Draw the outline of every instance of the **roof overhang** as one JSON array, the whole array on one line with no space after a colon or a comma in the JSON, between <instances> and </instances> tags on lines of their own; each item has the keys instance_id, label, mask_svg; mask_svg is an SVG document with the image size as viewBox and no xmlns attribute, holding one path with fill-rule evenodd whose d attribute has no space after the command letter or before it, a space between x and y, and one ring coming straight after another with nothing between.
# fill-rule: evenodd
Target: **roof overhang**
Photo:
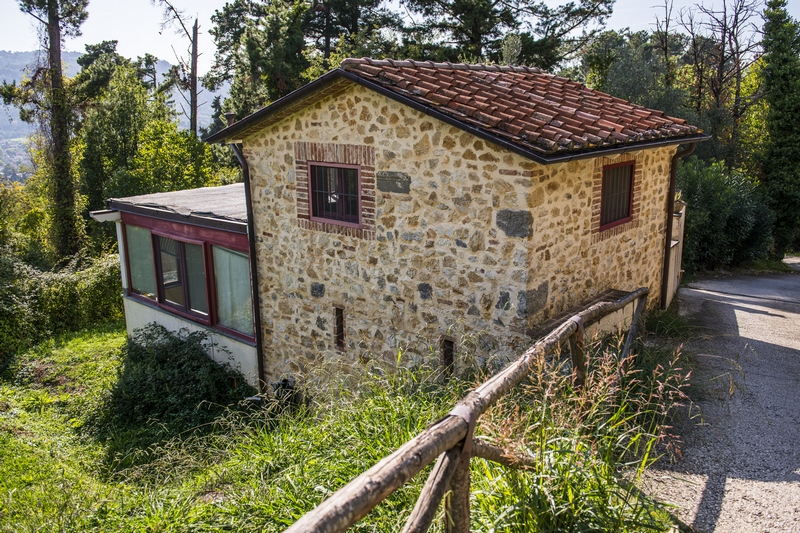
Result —
<instances>
[{"instance_id":1,"label":"roof overhang","mask_svg":"<svg viewBox=\"0 0 800 533\"><path fill-rule=\"evenodd\" d=\"M111 209L107 210L103 210L93 211L89 213L90 217L95 220L99 222L115 222L121 220L121 215L119 211Z\"/></svg>"},{"instance_id":2,"label":"roof overhang","mask_svg":"<svg viewBox=\"0 0 800 533\"><path fill-rule=\"evenodd\" d=\"M247 234L247 223L233 220L193 214L185 215L175 211L155 207L127 204L110 199L108 203L110 208L120 212L133 214L166 221L177 222L183 224L208 228L243 234Z\"/></svg>"},{"instance_id":3,"label":"roof overhang","mask_svg":"<svg viewBox=\"0 0 800 533\"><path fill-rule=\"evenodd\" d=\"M347 70L337 68L235 123L206 138L205 142L216 143L237 143L254 132L291 115L306 104L343 91L351 83L360 85L478 137L541 164L551 164L618 154L657 147L699 142L711 139L710 135L704 133L647 140L573 151L548 154L541 153L509 141L481 128L467 124L450 115L443 113L432 106L421 103L397 93Z\"/></svg>"}]
</instances>

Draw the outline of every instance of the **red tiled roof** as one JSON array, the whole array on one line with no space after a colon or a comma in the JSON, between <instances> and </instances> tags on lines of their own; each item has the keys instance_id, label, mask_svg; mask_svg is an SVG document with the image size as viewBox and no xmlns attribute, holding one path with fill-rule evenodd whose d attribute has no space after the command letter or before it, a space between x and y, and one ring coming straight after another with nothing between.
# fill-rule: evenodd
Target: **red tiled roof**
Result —
<instances>
[{"instance_id":1,"label":"red tiled roof","mask_svg":"<svg viewBox=\"0 0 800 533\"><path fill-rule=\"evenodd\" d=\"M405 61L362 59L344 59L341 66L343 70L432 109L468 126L479 128L487 134L544 156L562 153L590 151L643 142L702 136L701 131L684 120L667 116L663 112L646 108L589 88L581 84L534 68L490 65L473 65L404 60Z\"/></svg>"}]
</instances>

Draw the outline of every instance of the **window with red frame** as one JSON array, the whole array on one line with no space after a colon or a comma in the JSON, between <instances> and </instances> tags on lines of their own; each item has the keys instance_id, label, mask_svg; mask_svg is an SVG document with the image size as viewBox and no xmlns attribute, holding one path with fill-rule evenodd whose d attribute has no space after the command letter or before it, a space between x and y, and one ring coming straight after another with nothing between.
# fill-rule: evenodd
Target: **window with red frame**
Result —
<instances>
[{"instance_id":1,"label":"window with red frame","mask_svg":"<svg viewBox=\"0 0 800 533\"><path fill-rule=\"evenodd\" d=\"M633 179L633 162L627 162L622 164L605 167L603 171L601 202L601 216L600 225L601 229L623 223L631 219L632 211Z\"/></svg>"},{"instance_id":2,"label":"window with red frame","mask_svg":"<svg viewBox=\"0 0 800 533\"><path fill-rule=\"evenodd\" d=\"M327 166L312 164L310 168L310 193L311 215L312 219L317 219L350 225L360 225L360 205L359 172L357 167L345 167Z\"/></svg>"},{"instance_id":3,"label":"window with red frame","mask_svg":"<svg viewBox=\"0 0 800 533\"><path fill-rule=\"evenodd\" d=\"M150 300L161 309L251 340L254 334L249 262L248 253L218 245L215 241L192 241L156 234L148 228L125 224L126 255L129 277L129 295Z\"/></svg>"},{"instance_id":4,"label":"window with red frame","mask_svg":"<svg viewBox=\"0 0 800 533\"><path fill-rule=\"evenodd\" d=\"M157 280L160 300L165 303L185 312L206 317L208 312L205 271L205 259L202 245L180 241L162 236L156 236L156 241L158 252L156 264L158 273Z\"/></svg>"}]
</instances>

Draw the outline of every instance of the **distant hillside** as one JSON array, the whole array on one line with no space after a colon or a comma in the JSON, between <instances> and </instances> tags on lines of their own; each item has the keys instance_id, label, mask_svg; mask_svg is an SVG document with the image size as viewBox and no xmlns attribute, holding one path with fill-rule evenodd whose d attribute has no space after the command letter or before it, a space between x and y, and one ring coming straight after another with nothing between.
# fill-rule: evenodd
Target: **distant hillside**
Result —
<instances>
[{"instance_id":1,"label":"distant hillside","mask_svg":"<svg viewBox=\"0 0 800 533\"><path fill-rule=\"evenodd\" d=\"M10 82L14 81L19 82L28 72L28 66L36 63L39 52L35 51L25 52L12 52L0 50L0 81ZM0 140L19 139L28 136L33 130L33 126L20 121L18 111L10 106L0 105ZM77 58L82 54L78 52L65 52L62 56L65 72L71 76L78 72Z\"/></svg>"},{"instance_id":2,"label":"distant hillside","mask_svg":"<svg viewBox=\"0 0 800 533\"><path fill-rule=\"evenodd\" d=\"M20 121L17 108L0 104L0 175L15 179L24 179L29 173L25 166L29 164L24 139L34 131L34 126ZM19 82L26 74L30 65L34 65L40 53L36 51L22 52L12 52L0 50L0 81ZM216 94L226 95L228 91L227 84L218 94L204 90L199 94L198 127L206 127L212 120L211 102ZM73 76L81 70L76 61L84 52L63 52L62 59L66 76ZM161 59L156 68L159 77L170 69L173 65ZM185 102L178 93L171 98L175 102L176 112L181 113L180 103ZM189 119L180 113L179 118L181 128L189 128Z\"/></svg>"}]
</instances>

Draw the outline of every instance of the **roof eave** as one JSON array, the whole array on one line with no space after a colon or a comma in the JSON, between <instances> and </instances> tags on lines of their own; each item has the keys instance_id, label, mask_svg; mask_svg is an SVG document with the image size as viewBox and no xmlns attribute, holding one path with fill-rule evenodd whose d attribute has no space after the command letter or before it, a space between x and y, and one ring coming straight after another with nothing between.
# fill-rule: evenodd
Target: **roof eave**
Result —
<instances>
[{"instance_id":1,"label":"roof eave","mask_svg":"<svg viewBox=\"0 0 800 533\"><path fill-rule=\"evenodd\" d=\"M242 134L257 124L267 119L288 105L311 95L323 86L343 77L351 78L346 71L337 68L328 72L315 80L290 93L229 126L207 137L204 141L210 143L219 143L234 140Z\"/></svg>"},{"instance_id":2,"label":"roof eave","mask_svg":"<svg viewBox=\"0 0 800 533\"><path fill-rule=\"evenodd\" d=\"M478 127L467 124L448 114L440 111L435 108L407 97L370 80L364 78L353 72L337 68L258 111L207 138L206 142L214 143L234 139L257 124L273 115L289 104L311 95L321 87L338 79L344 78L363 86L453 126L471 133L485 140L493 143L541 164L547 164L596 157L600 155L618 154L645 148L704 141L710 139L709 135L702 133L684 136L669 137L631 143L622 143L577 151L542 154L506 140Z\"/></svg>"},{"instance_id":3,"label":"roof eave","mask_svg":"<svg viewBox=\"0 0 800 533\"><path fill-rule=\"evenodd\" d=\"M152 206L145 206L132 204L125 202L120 202L115 199L109 199L108 203L110 210L133 214L166 221L177 222L183 224L221 230L236 233L247 234L247 222L224 218L191 214L187 216L168 209L164 209Z\"/></svg>"}]
</instances>

